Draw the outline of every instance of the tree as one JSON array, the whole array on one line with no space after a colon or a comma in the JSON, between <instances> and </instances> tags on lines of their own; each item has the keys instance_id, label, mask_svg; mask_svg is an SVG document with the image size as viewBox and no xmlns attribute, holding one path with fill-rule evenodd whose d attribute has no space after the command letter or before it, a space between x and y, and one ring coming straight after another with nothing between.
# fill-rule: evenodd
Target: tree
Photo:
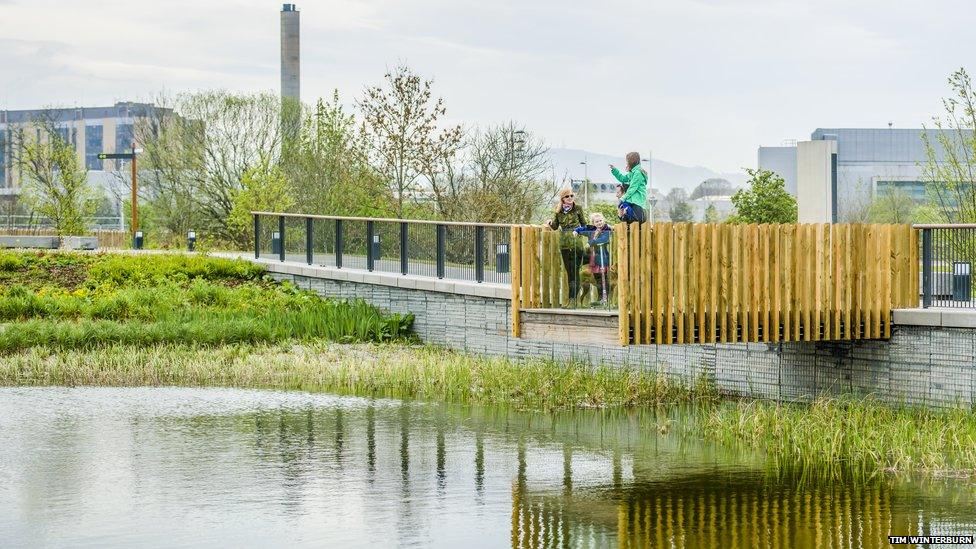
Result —
<instances>
[{"instance_id":1,"label":"tree","mask_svg":"<svg viewBox=\"0 0 976 549\"><path fill-rule=\"evenodd\" d=\"M914 221L918 204L905 191L895 188L886 188L881 190L870 204L868 220L873 223L895 223L899 224L910 223Z\"/></svg>"},{"instance_id":2,"label":"tree","mask_svg":"<svg viewBox=\"0 0 976 549\"><path fill-rule=\"evenodd\" d=\"M371 165L382 177L394 198L396 216L403 217L405 201L422 191L422 176L441 175L425 173L433 166L444 167L443 159L452 158L461 143L463 134L460 125L439 130L439 123L446 114L443 98L432 98L432 80L424 79L405 66L400 66L385 75L385 87L375 86L366 88L364 96L357 104L363 118L360 131Z\"/></svg>"},{"instance_id":3,"label":"tree","mask_svg":"<svg viewBox=\"0 0 976 549\"><path fill-rule=\"evenodd\" d=\"M933 205L943 221L962 223L976 222L976 134L976 93L973 89L971 79L965 69L961 68L949 76L948 83L953 95L942 100L945 112L942 117L933 117L933 124L939 131L934 143L926 131L922 135L927 158L922 171L928 185Z\"/></svg>"},{"instance_id":4,"label":"tree","mask_svg":"<svg viewBox=\"0 0 976 549\"><path fill-rule=\"evenodd\" d=\"M46 218L51 222L58 236L76 235L84 233L88 228L88 218L93 214L97 204L97 197L87 182L87 174L74 149L65 139L51 113L44 113L25 127L21 127L13 132L11 152L14 161L25 177L23 198L30 208Z\"/></svg>"},{"instance_id":5,"label":"tree","mask_svg":"<svg viewBox=\"0 0 976 549\"><path fill-rule=\"evenodd\" d=\"M728 181L721 178L708 178L694 188L689 199L694 200L699 198L713 196L730 196L733 192L733 185Z\"/></svg>"},{"instance_id":6,"label":"tree","mask_svg":"<svg viewBox=\"0 0 976 549\"><path fill-rule=\"evenodd\" d=\"M135 126L136 140L143 149L141 164L146 173L142 176L141 197L159 217L161 225L171 234L182 235L189 229L209 231L224 239L234 240L241 235L228 224L236 194L241 188L241 178L245 172L265 161L277 164L281 153L281 100L272 93L236 94L224 91L204 91L177 95L173 101L161 96L154 114Z\"/></svg>"},{"instance_id":7,"label":"tree","mask_svg":"<svg viewBox=\"0 0 976 549\"><path fill-rule=\"evenodd\" d=\"M339 94L335 91L330 101L318 100L313 108L305 109L296 139L288 140L282 168L295 198L305 212L329 215L345 215L369 217L387 217L394 214L393 202L380 175L369 166L361 136L356 130L355 116L346 112L340 101Z\"/></svg>"},{"instance_id":8,"label":"tree","mask_svg":"<svg viewBox=\"0 0 976 549\"><path fill-rule=\"evenodd\" d=\"M234 241L243 244L253 244L253 224L252 211L262 211L283 212L293 207L295 203L289 184L281 168L271 163L268 158L262 158L262 163L247 170L241 178L241 188L235 191L233 199L233 206L228 219L228 228L233 231Z\"/></svg>"},{"instance_id":9,"label":"tree","mask_svg":"<svg viewBox=\"0 0 976 549\"><path fill-rule=\"evenodd\" d=\"M737 212L726 221L736 223L795 223L797 219L797 204L795 198L785 190L785 183L782 177L769 170L760 169L756 170L745 168L750 177L747 189L741 189L732 196L731 200Z\"/></svg>"},{"instance_id":10,"label":"tree","mask_svg":"<svg viewBox=\"0 0 976 549\"><path fill-rule=\"evenodd\" d=\"M676 187L670 190L666 198L669 204L669 216L672 222L690 222L694 221L693 211L688 201L688 197L687 193L684 189Z\"/></svg>"},{"instance_id":11,"label":"tree","mask_svg":"<svg viewBox=\"0 0 976 549\"><path fill-rule=\"evenodd\" d=\"M526 223L532 220L536 212L550 203L555 193L555 186L546 176L551 168L548 158L548 148L542 140L514 122L475 131L467 137L457 155L436 159L439 165L428 166L426 171L431 184L431 193L440 218L469 221Z\"/></svg>"},{"instance_id":12,"label":"tree","mask_svg":"<svg viewBox=\"0 0 976 549\"><path fill-rule=\"evenodd\" d=\"M705 210L704 215L704 223L716 223L720 222L719 215L717 209L714 204L709 204Z\"/></svg>"}]
</instances>

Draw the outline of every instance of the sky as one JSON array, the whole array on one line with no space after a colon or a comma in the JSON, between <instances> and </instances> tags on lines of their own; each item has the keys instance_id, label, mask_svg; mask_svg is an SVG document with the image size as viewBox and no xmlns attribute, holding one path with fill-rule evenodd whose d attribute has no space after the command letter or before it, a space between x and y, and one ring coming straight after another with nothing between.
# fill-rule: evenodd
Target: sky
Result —
<instances>
[{"instance_id":1,"label":"sky","mask_svg":"<svg viewBox=\"0 0 976 549\"><path fill-rule=\"evenodd\" d=\"M828 0L808 1L744 0L603 0L599 2L532 0L296 0L301 13L302 99L309 102L338 90L342 101L351 105L367 85L379 84L386 69L405 63L434 82L435 93L445 98L450 122L473 126L519 121L552 145L609 154L653 150L654 157L685 165L732 172L756 165L757 146L804 138L819 127L918 127L940 112L949 73L962 66L976 73L976 11L969 1ZM0 109L107 105L119 100L150 100L160 93L220 88L243 92L279 90L279 2L215 0L117 1L0 0Z\"/></svg>"}]
</instances>

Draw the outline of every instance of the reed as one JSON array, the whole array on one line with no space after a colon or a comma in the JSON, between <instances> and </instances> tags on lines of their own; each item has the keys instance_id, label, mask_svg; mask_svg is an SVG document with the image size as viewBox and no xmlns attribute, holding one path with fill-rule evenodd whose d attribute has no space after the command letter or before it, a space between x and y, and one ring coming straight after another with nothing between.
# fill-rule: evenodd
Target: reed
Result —
<instances>
[{"instance_id":1,"label":"reed","mask_svg":"<svg viewBox=\"0 0 976 549\"><path fill-rule=\"evenodd\" d=\"M112 345L91 350L73 349L57 351L47 347L33 347L0 358L0 385L83 385L138 386L147 385L222 386L327 391L336 393L406 398L416 398L509 405L540 409L594 407L646 406L715 399L715 391L706 383L689 387L667 381L653 373L615 368L589 368L579 364L560 365L549 361L514 362L498 358L487 358L424 346L370 344L338 345L315 340L306 344L258 345L248 343L207 348L199 345L170 344L146 345Z\"/></svg>"},{"instance_id":2,"label":"reed","mask_svg":"<svg viewBox=\"0 0 976 549\"><path fill-rule=\"evenodd\" d=\"M836 478L844 475L871 476L884 472L923 471L938 474L976 474L976 415L969 407L941 410L888 404L869 398L835 398L821 397L808 404L786 404L752 400L732 402L710 408L703 413L695 429L696 434L729 444L742 444L765 449L774 466L784 470L798 470L802 473Z\"/></svg>"}]
</instances>

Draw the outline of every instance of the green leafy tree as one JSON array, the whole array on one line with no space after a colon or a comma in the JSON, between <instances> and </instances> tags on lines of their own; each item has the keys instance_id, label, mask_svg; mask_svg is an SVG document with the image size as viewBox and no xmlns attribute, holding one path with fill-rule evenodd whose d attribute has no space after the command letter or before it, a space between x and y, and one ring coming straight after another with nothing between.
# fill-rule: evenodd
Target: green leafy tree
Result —
<instances>
[{"instance_id":1,"label":"green leafy tree","mask_svg":"<svg viewBox=\"0 0 976 549\"><path fill-rule=\"evenodd\" d=\"M709 204L705 210L704 215L704 223L717 223L721 221L719 217L718 211L714 204Z\"/></svg>"},{"instance_id":2,"label":"green leafy tree","mask_svg":"<svg viewBox=\"0 0 976 549\"><path fill-rule=\"evenodd\" d=\"M244 247L253 246L253 222L252 211L286 212L295 205L289 184L281 168L271 163L265 156L259 165L247 170L241 178L241 187L233 194L233 206L228 218L227 225L232 232L234 242Z\"/></svg>"},{"instance_id":3,"label":"green leafy tree","mask_svg":"<svg viewBox=\"0 0 976 549\"><path fill-rule=\"evenodd\" d=\"M948 83L953 95L943 100L944 116L933 118L934 127L939 130L934 141L926 132L922 136L927 159L923 167L923 176L927 180L932 204L943 222L968 223L976 222L976 134L976 93L973 89L971 79L966 70L961 68L949 76Z\"/></svg>"},{"instance_id":4,"label":"green leafy tree","mask_svg":"<svg viewBox=\"0 0 976 549\"><path fill-rule=\"evenodd\" d=\"M666 198L669 205L668 213L672 222L694 222L694 215L691 206L688 201L688 194L683 188L673 188L668 194Z\"/></svg>"},{"instance_id":5,"label":"green leafy tree","mask_svg":"<svg viewBox=\"0 0 976 549\"><path fill-rule=\"evenodd\" d=\"M444 165L433 160L453 157L464 137L461 126L451 126L441 130L440 125L447 112L443 98L434 98L432 90L433 82L420 76L405 66L400 66L385 75L385 85L368 87L362 99L357 103L362 119L360 133L372 167L380 174L395 202L395 213L399 218L404 216L406 205L411 198L422 197L424 180L431 177L427 168L433 165Z\"/></svg>"},{"instance_id":6,"label":"green leafy tree","mask_svg":"<svg viewBox=\"0 0 976 549\"><path fill-rule=\"evenodd\" d=\"M50 221L58 236L78 235L87 232L89 217L94 214L98 204L98 198L87 181L87 173L72 146L65 141L52 119L43 114L32 122L29 129L23 127L14 132L12 143L12 154L14 161L24 175L25 179L23 198L28 207Z\"/></svg>"},{"instance_id":7,"label":"green leafy tree","mask_svg":"<svg viewBox=\"0 0 976 549\"><path fill-rule=\"evenodd\" d=\"M747 169L746 170L750 177L747 188L739 190L732 196L731 200L737 212L726 220L733 223L795 223L797 219L797 204L795 198L786 191L784 179L771 170L757 169Z\"/></svg>"},{"instance_id":8,"label":"green leafy tree","mask_svg":"<svg viewBox=\"0 0 976 549\"><path fill-rule=\"evenodd\" d=\"M918 205L915 200L903 190L891 188L887 188L880 191L870 204L868 217L871 223L894 223L901 224L914 222Z\"/></svg>"}]
</instances>

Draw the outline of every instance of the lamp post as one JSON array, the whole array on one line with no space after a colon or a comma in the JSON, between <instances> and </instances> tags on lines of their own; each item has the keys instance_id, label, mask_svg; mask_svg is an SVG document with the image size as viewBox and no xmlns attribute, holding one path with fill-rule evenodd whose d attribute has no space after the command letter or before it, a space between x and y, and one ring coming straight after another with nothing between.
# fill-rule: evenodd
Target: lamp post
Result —
<instances>
[{"instance_id":1,"label":"lamp post","mask_svg":"<svg viewBox=\"0 0 976 549\"><path fill-rule=\"evenodd\" d=\"M584 176L582 185L584 189L584 208L587 209L589 208L588 198L589 192L588 165L586 157L585 159L579 163L584 167Z\"/></svg>"},{"instance_id":2,"label":"lamp post","mask_svg":"<svg viewBox=\"0 0 976 549\"><path fill-rule=\"evenodd\" d=\"M649 154L646 160L642 160L647 163L647 186L646 190L647 196L647 201L644 206L647 208L646 217L647 222L651 222L653 217L653 209L657 202L653 195L652 188L652 151L649 149Z\"/></svg>"}]
</instances>

